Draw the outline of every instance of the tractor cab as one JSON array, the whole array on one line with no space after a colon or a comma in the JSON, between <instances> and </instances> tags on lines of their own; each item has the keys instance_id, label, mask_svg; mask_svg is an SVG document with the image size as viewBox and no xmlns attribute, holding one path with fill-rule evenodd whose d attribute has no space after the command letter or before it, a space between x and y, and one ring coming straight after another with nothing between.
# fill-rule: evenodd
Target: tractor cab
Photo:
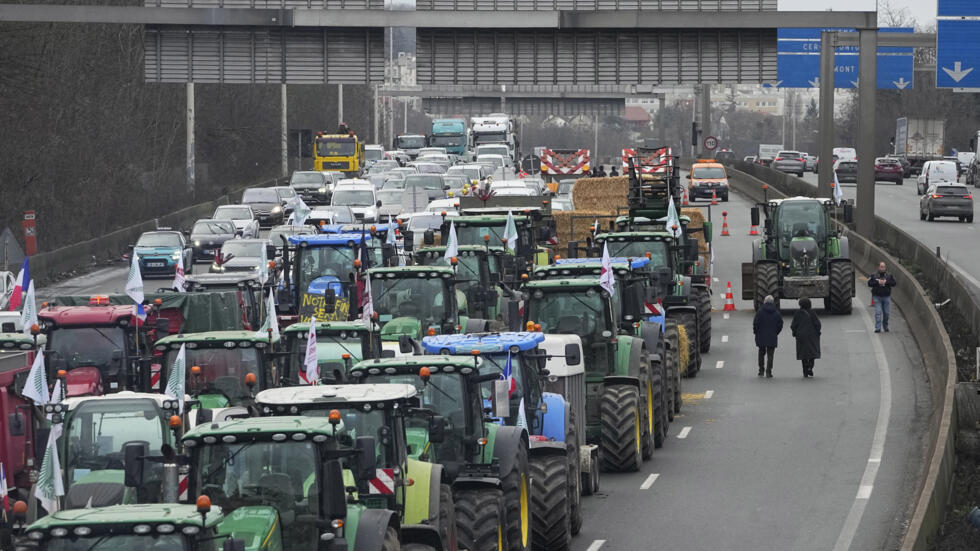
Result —
<instances>
[{"instance_id":1,"label":"tractor cab","mask_svg":"<svg viewBox=\"0 0 980 551\"><path fill-rule=\"evenodd\" d=\"M498 320L503 317L505 309L502 303L502 296L499 288L504 280L516 280L518 275L504 276L504 269L506 249L498 246L460 245L457 252L456 289L464 295L468 314L487 320ZM417 264L424 266L442 266L449 265L445 258L446 247L426 247L418 250L415 255Z\"/></svg>"},{"instance_id":2,"label":"tractor cab","mask_svg":"<svg viewBox=\"0 0 980 551\"><path fill-rule=\"evenodd\" d=\"M344 381L351 366L363 360L381 357L382 345L379 330L370 328L361 320L348 321L317 322L315 327L317 343L317 361L322 380L339 383ZM310 327L308 323L297 323L285 328L282 332L287 358L286 366L280 374L280 382L285 385L301 385L299 374L303 369Z\"/></svg>"},{"instance_id":3,"label":"tractor cab","mask_svg":"<svg viewBox=\"0 0 980 551\"><path fill-rule=\"evenodd\" d=\"M242 328L247 330L259 328L264 321L262 311L261 302L271 286L262 284L254 272L227 272L223 273L211 273L189 274L185 276L187 293L196 293L231 292L235 294L242 312Z\"/></svg>"},{"instance_id":4,"label":"tractor cab","mask_svg":"<svg viewBox=\"0 0 980 551\"><path fill-rule=\"evenodd\" d=\"M453 266L406 266L390 268L374 268L367 271L371 286L373 308L381 329L381 339L385 349L398 350L397 343L405 337L419 341L424 335L456 333L468 321L465 297L458 297L461 293L456 290L456 272Z\"/></svg>"}]
</instances>

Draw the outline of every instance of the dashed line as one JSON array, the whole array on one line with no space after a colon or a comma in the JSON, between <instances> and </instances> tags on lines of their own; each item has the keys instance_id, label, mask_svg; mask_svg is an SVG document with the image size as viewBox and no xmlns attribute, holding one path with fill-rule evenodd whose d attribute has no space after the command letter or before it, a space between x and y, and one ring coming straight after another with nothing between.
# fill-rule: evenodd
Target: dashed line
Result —
<instances>
[{"instance_id":1,"label":"dashed line","mask_svg":"<svg viewBox=\"0 0 980 551\"><path fill-rule=\"evenodd\" d=\"M705 393L705 399L709 399L713 396L714 392L713 390L707 390Z\"/></svg>"},{"instance_id":2,"label":"dashed line","mask_svg":"<svg viewBox=\"0 0 980 551\"><path fill-rule=\"evenodd\" d=\"M729 339L729 336L727 335L723 335L721 338L721 342L723 343L727 343Z\"/></svg>"},{"instance_id":3,"label":"dashed line","mask_svg":"<svg viewBox=\"0 0 980 551\"><path fill-rule=\"evenodd\" d=\"M871 494L873 489L873 485L860 485L857 494L856 499L861 499L865 500L870 499Z\"/></svg>"},{"instance_id":4,"label":"dashed line","mask_svg":"<svg viewBox=\"0 0 980 551\"><path fill-rule=\"evenodd\" d=\"M587 551L598 551L603 545L606 541L607 540L594 540L587 549Z\"/></svg>"},{"instance_id":5,"label":"dashed line","mask_svg":"<svg viewBox=\"0 0 980 551\"><path fill-rule=\"evenodd\" d=\"M641 490L646 490L650 488L659 477L659 474L650 474L646 479L640 487Z\"/></svg>"},{"instance_id":6,"label":"dashed line","mask_svg":"<svg viewBox=\"0 0 980 551\"><path fill-rule=\"evenodd\" d=\"M713 282L718 282L720 281L719 278L715 277L714 279L713 277Z\"/></svg>"},{"instance_id":7,"label":"dashed line","mask_svg":"<svg viewBox=\"0 0 980 551\"><path fill-rule=\"evenodd\" d=\"M691 426L684 426L679 432L676 437L678 439L686 439L692 428Z\"/></svg>"},{"instance_id":8,"label":"dashed line","mask_svg":"<svg viewBox=\"0 0 980 551\"><path fill-rule=\"evenodd\" d=\"M716 363L716 369L721 369L724 367L724 363L726 363L722 360L718 360Z\"/></svg>"},{"instance_id":9,"label":"dashed line","mask_svg":"<svg viewBox=\"0 0 980 551\"><path fill-rule=\"evenodd\" d=\"M730 319L730 314L728 313L724 313L723 315L723 319Z\"/></svg>"}]
</instances>

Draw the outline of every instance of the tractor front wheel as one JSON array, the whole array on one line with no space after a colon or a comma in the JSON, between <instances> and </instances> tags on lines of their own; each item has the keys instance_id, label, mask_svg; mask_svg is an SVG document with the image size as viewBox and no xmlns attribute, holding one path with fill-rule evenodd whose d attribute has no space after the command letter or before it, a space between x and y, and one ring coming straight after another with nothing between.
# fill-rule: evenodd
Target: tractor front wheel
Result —
<instances>
[{"instance_id":1,"label":"tractor front wheel","mask_svg":"<svg viewBox=\"0 0 980 551\"><path fill-rule=\"evenodd\" d=\"M530 506L531 484L528 466L528 451L526 447L520 446L511 471L504 476L502 482L507 518L507 529L506 534L509 551L525 551L531 548L531 519Z\"/></svg>"},{"instance_id":2,"label":"tractor front wheel","mask_svg":"<svg viewBox=\"0 0 980 551\"><path fill-rule=\"evenodd\" d=\"M494 551L506 548L506 516L503 495L499 489L494 488L465 489L456 493L455 497L456 509L456 525L459 538L459 547L472 551Z\"/></svg>"},{"instance_id":3,"label":"tractor front wheel","mask_svg":"<svg viewBox=\"0 0 980 551\"><path fill-rule=\"evenodd\" d=\"M829 309L832 314L850 314L852 310L852 302L854 279L854 270L853 265L849 262L835 262L830 265L829 283L830 287L829 305Z\"/></svg>"},{"instance_id":4,"label":"tractor front wheel","mask_svg":"<svg viewBox=\"0 0 980 551\"><path fill-rule=\"evenodd\" d=\"M756 312L760 309L767 295L772 295L774 298L774 304L777 309L779 308L779 298L778 294L779 282L779 268L777 264L772 262L756 263L754 271L754 305Z\"/></svg>"},{"instance_id":5,"label":"tractor front wheel","mask_svg":"<svg viewBox=\"0 0 980 551\"><path fill-rule=\"evenodd\" d=\"M532 520L534 548L542 550L567 550L571 543L571 502L569 498L569 466L566 455L548 455L532 456L529 463L532 486Z\"/></svg>"},{"instance_id":6,"label":"tractor front wheel","mask_svg":"<svg viewBox=\"0 0 980 551\"><path fill-rule=\"evenodd\" d=\"M709 291L706 287L696 289L700 328L699 337L700 352L705 353L709 352L711 345L711 330L712 326L711 313L711 300Z\"/></svg>"},{"instance_id":7,"label":"tractor front wheel","mask_svg":"<svg viewBox=\"0 0 980 551\"><path fill-rule=\"evenodd\" d=\"M603 470L611 472L638 471L642 463L641 422L640 402L638 389L634 386L626 385L609 385L603 390L600 401L601 443L601 460Z\"/></svg>"},{"instance_id":8,"label":"tractor front wheel","mask_svg":"<svg viewBox=\"0 0 980 551\"><path fill-rule=\"evenodd\" d=\"M667 320L664 328L665 348L665 352L664 359L666 368L667 376L674 381L673 390L674 395L673 404L673 414L680 413L682 402L680 368L680 347L678 329L676 322L672 320Z\"/></svg>"}]
</instances>

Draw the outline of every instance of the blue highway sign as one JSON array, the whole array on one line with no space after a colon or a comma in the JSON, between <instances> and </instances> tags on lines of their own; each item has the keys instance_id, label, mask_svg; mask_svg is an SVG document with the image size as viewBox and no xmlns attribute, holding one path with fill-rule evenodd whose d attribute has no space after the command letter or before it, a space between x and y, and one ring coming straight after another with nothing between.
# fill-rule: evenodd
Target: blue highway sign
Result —
<instances>
[{"instance_id":1,"label":"blue highway sign","mask_svg":"<svg viewBox=\"0 0 980 551\"><path fill-rule=\"evenodd\" d=\"M779 29L777 34L778 44L778 81L767 85L792 88L818 88L820 69L820 35L823 30L836 30L842 32L854 32L854 29ZM914 74L913 48L887 47L879 47L878 52L877 88L882 89L904 89L913 87ZM856 88L858 84L859 68L859 51L857 46L846 46L835 49L835 88ZM879 31L909 33L913 32L913 28L886 28Z\"/></svg>"},{"instance_id":2,"label":"blue highway sign","mask_svg":"<svg viewBox=\"0 0 980 551\"><path fill-rule=\"evenodd\" d=\"M954 17L965 16L980 16L980 4L975 0L938 0L938 16L943 17L956 16Z\"/></svg>"},{"instance_id":3,"label":"blue highway sign","mask_svg":"<svg viewBox=\"0 0 980 551\"><path fill-rule=\"evenodd\" d=\"M937 88L980 88L980 3L976 0L938 0L937 41Z\"/></svg>"}]
</instances>

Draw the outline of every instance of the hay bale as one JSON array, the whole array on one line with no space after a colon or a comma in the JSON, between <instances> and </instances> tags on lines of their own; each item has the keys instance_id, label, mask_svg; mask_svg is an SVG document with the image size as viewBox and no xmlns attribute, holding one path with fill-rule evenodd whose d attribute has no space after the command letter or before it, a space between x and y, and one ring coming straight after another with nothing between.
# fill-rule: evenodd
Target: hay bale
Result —
<instances>
[{"instance_id":1,"label":"hay bale","mask_svg":"<svg viewBox=\"0 0 980 551\"><path fill-rule=\"evenodd\" d=\"M576 210L574 211L553 211L553 216L556 222L558 243L557 248L558 254L564 255L569 241L578 241L584 243L586 238L591 236L591 227L595 219L599 218L601 227L607 227L609 216L615 216L615 210ZM574 232L571 224L574 216Z\"/></svg>"},{"instance_id":2,"label":"hay bale","mask_svg":"<svg viewBox=\"0 0 980 551\"><path fill-rule=\"evenodd\" d=\"M680 372L682 376L687 376L687 369L690 362L689 347L689 337L685 326L680 324L677 325L678 335L679 361Z\"/></svg>"},{"instance_id":3,"label":"hay bale","mask_svg":"<svg viewBox=\"0 0 980 551\"><path fill-rule=\"evenodd\" d=\"M629 181L628 175L619 177L585 178L577 180L573 189L573 201L577 209L593 211L611 211L615 213L617 208L625 208L627 204Z\"/></svg>"}]
</instances>

